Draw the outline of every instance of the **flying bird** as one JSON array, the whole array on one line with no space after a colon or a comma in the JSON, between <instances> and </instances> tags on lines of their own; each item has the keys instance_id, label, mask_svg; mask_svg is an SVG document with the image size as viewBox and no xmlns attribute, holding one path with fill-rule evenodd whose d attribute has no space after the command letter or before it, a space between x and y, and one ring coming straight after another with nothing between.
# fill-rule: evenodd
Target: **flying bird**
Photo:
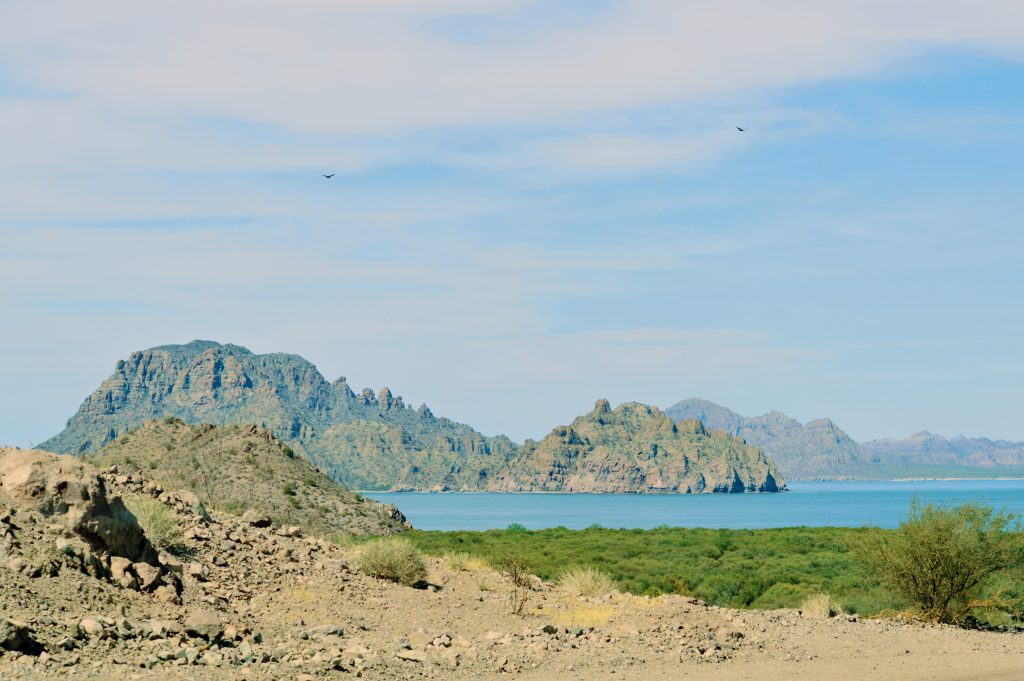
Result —
<instances>
[{"instance_id":1,"label":"flying bird","mask_svg":"<svg viewBox=\"0 0 1024 681\"><path fill-rule=\"evenodd\" d=\"M323 174L323 178L324 177L327 179L332 179L335 174L336 173L333 173L329 174Z\"/></svg>"},{"instance_id":2,"label":"flying bird","mask_svg":"<svg viewBox=\"0 0 1024 681\"><path fill-rule=\"evenodd\" d=\"M744 128L737 126L736 125L736 129L741 132L745 132L746 131Z\"/></svg>"}]
</instances>

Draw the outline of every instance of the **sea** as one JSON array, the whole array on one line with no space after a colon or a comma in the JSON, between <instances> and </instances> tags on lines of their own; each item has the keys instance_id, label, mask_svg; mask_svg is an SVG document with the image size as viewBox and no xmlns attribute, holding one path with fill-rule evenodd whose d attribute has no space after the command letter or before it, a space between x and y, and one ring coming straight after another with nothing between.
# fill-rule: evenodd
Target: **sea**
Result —
<instances>
[{"instance_id":1,"label":"sea","mask_svg":"<svg viewBox=\"0 0 1024 681\"><path fill-rule=\"evenodd\" d=\"M560 526L578 530L595 525L610 528L648 529L661 526L748 529L802 526L896 527L906 516L912 500L949 506L972 501L1024 516L1024 480L930 480L920 481L789 482L787 492L771 494L701 494L695 495L625 494L396 493L365 493L367 497L396 505L418 530L478 530L503 529L514 523L536 530Z\"/></svg>"}]
</instances>

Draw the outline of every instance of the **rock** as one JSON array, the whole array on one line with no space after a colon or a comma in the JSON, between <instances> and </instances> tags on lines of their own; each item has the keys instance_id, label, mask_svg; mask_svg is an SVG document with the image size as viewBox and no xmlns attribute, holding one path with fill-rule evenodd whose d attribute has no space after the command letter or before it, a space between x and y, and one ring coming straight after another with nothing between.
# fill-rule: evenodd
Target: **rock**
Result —
<instances>
[{"instance_id":1,"label":"rock","mask_svg":"<svg viewBox=\"0 0 1024 681\"><path fill-rule=\"evenodd\" d=\"M149 591L160 585L161 572L159 568L148 563L141 562L132 564L132 568L138 578L140 588L144 591Z\"/></svg>"},{"instance_id":2,"label":"rock","mask_svg":"<svg viewBox=\"0 0 1024 681\"><path fill-rule=\"evenodd\" d=\"M181 625L175 621L167 620L151 620L143 626L143 631L152 639L166 638L180 634L182 630Z\"/></svg>"},{"instance_id":3,"label":"rock","mask_svg":"<svg viewBox=\"0 0 1024 681\"><path fill-rule=\"evenodd\" d=\"M221 637L224 630L224 626L219 617L215 612L204 610L193 611L185 620L184 625L185 630L190 636L203 638L209 641L214 641Z\"/></svg>"},{"instance_id":4,"label":"rock","mask_svg":"<svg viewBox=\"0 0 1024 681\"><path fill-rule=\"evenodd\" d=\"M427 655L424 651L404 649L396 652L396 657L403 660L418 662L422 663L427 661Z\"/></svg>"},{"instance_id":5,"label":"rock","mask_svg":"<svg viewBox=\"0 0 1024 681\"><path fill-rule=\"evenodd\" d=\"M254 509L248 509L242 516L242 521L254 527L262 528L271 526L271 520L266 514Z\"/></svg>"},{"instance_id":6,"label":"rock","mask_svg":"<svg viewBox=\"0 0 1024 681\"><path fill-rule=\"evenodd\" d=\"M95 619L91 618L85 618L80 621L78 625L78 631L80 635L90 637L101 637L104 633L105 629L102 623Z\"/></svg>"},{"instance_id":7,"label":"rock","mask_svg":"<svg viewBox=\"0 0 1024 681\"><path fill-rule=\"evenodd\" d=\"M334 636L343 637L345 634L344 630L340 625L334 624L326 624L307 629L307 633L311 636Z\"/></svg>"},{"instance_id":8,"label":"rock","mask_svg":"<svg viewBox=\"0 0 1024 681\"><path fill-rule=\"evenodd\" d=\"M209 570L204 564L193 562L188 564L187 571L188 575L198 581L204 582L208 580L209 576Z\"/></svg>"},{"instance_id":9,"label":"rock","mask_svg":"<svg viewBox=\"0 0 1024 681\"><path fill-rule=\"evenodd\" d=\"M0 451L0 487L4 494L21 506L37 511L78 535L98 551L139 561L156 560L156 551L146 537L134 516L127 510L119 497L108 497L104 480L92 467L74 458L36 450L21 450L3 447Z\"/></svg>"},{"instance_id":10,"label":"rock","mask_svg":"<svg viewBox=\"0 0 1024 681\"><path fill-rule=\"evenodd\" d=\"M407 636L407 640L412 647L422 647L432 643L435 637L431 634L427 633L424 629L420 628Z\"/></svg>"},{"instance_id":11,"label":"rock","mask_svg":"<svg viewBox=\"0 0 1024 681\"><path fill-rule=\"evenodd\" d=\"M18 621L0 617L0 649L11 650L18 650L30 640L31 634L31 628L25 623Z\"/></svg>"}]
</instances>

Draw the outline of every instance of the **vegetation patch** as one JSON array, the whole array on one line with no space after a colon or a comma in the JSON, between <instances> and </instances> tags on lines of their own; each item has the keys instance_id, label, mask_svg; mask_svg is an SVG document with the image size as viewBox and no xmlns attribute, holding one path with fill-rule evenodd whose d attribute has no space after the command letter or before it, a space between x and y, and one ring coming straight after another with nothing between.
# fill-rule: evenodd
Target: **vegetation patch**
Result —
<instances>
[{"instance_id":1,"label":"vegetation patch","mask_svg":"<svg viewBox=\"0 0 1024 681\"><path fill-rule=\"evenodd\" d=\"M424 580L427 574L427 566L421 554L411 542L402 537L387 537L366 542L360 549L357 560L358 567L366 573L376 577L408 586L414 585Z\"/></svg>"}]
</instances>

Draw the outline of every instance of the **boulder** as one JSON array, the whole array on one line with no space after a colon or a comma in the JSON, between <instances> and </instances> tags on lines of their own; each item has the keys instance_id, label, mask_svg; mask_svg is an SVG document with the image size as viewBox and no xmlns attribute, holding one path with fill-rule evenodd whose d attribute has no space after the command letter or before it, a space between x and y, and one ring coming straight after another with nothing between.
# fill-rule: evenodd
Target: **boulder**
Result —
<instances>
[{"instance_id":1,"label":"boulder","mask_svg":"<svg viewBox=\"0 0 1024 681\"><path fill-rule=\"evenodd\" d=\"M209 641L213 641L219 639L224 631L224 626L219 617L215 612L204 610L193 611L185 620L184 625L185 630L190 636L203 638Z\"/></svg>"},{"instance_id":2,"label":"boulder","mask_svg":"<svg viewBox=\"0 0 1024 681\"><path fill-rule=\"evenodd\" d=\"M104 551L136 561L156 561L156 551L144 535L137 521L117 496L108 497L104 482L95 469L74 458L36 450L23 450L3 447L0 451L0 493L19 505L36 511L58 522L90 544L98 553Z\"/></svg>"},{"instance_id":3,"label":"boulder","mask_svg":"<svg viewBox=\"0 0 1024 681\"><path fill-rule=\"evenodd\" d=\"M266 514L254 509L247 509L242 516L242 521L245 523L257 528L268 527L271 525L271 520Z\"/></svg>"},{"instance_id":4,"label":"boulder","mask_svg":"<svg viewBox=\"0 0 1024 681\"><path fill-rule=\"evenodd\" d=\"M21 622L0 617L0 649L9 650L18 650L30 640L31 631L28 625Z\"/></svg>"}]
</instances>

